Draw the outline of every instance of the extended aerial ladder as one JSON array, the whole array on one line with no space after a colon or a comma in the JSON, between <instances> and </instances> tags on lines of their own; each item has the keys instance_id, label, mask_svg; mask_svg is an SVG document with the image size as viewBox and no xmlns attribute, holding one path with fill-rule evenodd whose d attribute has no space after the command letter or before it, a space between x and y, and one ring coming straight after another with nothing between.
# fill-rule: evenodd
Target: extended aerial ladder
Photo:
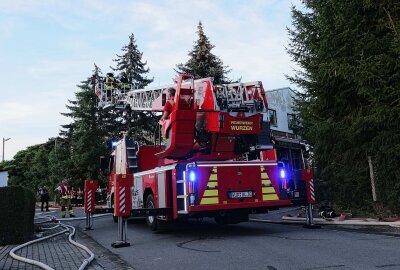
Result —
<instances>
[{"instance_id":1,"label":"extended aerial ladder","mask_svg":"<svg viewBox=\"0 0 400 270\"><path fill-rule=\"evenodd\" d=\"M238 111L261 112L266 112L267 107L263 103L267 103L265 96L265 92L260 81L241 83L214 85L213 90L215 94L216 103L212 102L214 107L204 104L204 92L208 84L212 87L213 78L206 78L195 80L190 77L184 77L181 83L182 87L194 88L194 94L199 109L221 111ZM98 106L104 108L112 107L121 108L128 106L133 110L144 111L162 111L162 106L160 98L162 94L166 94L166 90L171 87L176 88L177 84L166 85L141 89L135 89L131 86L122 85L121 88L118 84L110 90L106 90L104 78L100 77L96 84L96 94L99 99ZM111 92L108 96L107 91Z\"/></svg>"},{"instance_id":2,"label":"extended aerial ladder","mask_svg":"<svg viewBox=\"0 0 400 270\"><path fill-rule=\"evenodd\" d=\"M173 111L169 120L165 121L162 126L163 136L173 139L168 141L165 151L158 156L178 159L187 157L187 153L191 151L196 134L200 136L204 130L220 133L228 133L235 128L242 131L246 137L246 133L259 134L255 137L248 134L248 138L252 137L250 145L251 150L263 150L272 148L270 141L269 119L266 96L261 82L257 81L253 82L212 85L213 78L206 78L195 80L189 75L180 75L176 84L174 84L144 89L135 89L117 85L110 90L106 86L102 77L97 81L96 92L99 98L99 107L107 108L125 109L129 107L131 110L161 112L165 103L167 89L171 87L176 88L175 103L177 108ZM231 118L236 119L242 117L243 121L231 121L231 126L223 126L222 122ZM259 125L253 125L258 121Z\"/></svg>"}]
</instances>

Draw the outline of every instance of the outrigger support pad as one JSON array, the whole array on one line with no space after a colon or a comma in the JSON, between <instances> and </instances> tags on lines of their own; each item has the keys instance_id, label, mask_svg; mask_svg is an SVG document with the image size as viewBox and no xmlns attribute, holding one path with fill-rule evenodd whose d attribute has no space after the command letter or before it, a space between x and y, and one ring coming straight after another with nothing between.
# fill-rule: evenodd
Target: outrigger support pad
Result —
<instances>
[{"instance_id":1,"label":"outrigger support pad","mask_svg":"<svg viewBox=\"0 0 400 270\"><path fill-rule=\"evenodd\" d=\"M120 248L130 246L130 243L126 241L127 220L127 218L126 217L118 216L118 240L111 244L112 247L115 248Z\"/></svg>"},{"instance_id":2,"label":"outrigger support pad","mask_svg":"<svg viewBox=\"0 0 400 270\"><path fill-rule=\"evenodd\" d=\"M317 229L321 228L321 226L313 223L312 208L312 204L308 204L306 207L306 213L307 215L306 224L302 226L305 228L312 229Z\"/></svg>"}]
</instances>

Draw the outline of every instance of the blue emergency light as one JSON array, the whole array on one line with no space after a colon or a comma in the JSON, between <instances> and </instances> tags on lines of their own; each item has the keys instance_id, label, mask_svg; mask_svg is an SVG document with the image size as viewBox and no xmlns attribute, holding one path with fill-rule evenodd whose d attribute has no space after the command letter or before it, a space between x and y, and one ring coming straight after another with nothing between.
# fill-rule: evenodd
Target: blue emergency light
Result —
<instances>
[{"instance_id":1,"label":"blue emergency light","mask_svg":"<svg viewBox=\"0 0 400 270\"><path fill-rule=\"evenodd\" d=\"M189 173L189 179L191 182L195 182L196 180L196 174L192 169Z\"/></svg>"},{"instance_id":2,"label":"blue emergency light","mask_svg":"<svg viewBox=\"0 0 400 270\"><path fill-rule=\"evenodd\" d=\"M280 172L280 176L282 179L286 178L286 173L284 169L281 169Z\"/></svg>"}]
</instances>

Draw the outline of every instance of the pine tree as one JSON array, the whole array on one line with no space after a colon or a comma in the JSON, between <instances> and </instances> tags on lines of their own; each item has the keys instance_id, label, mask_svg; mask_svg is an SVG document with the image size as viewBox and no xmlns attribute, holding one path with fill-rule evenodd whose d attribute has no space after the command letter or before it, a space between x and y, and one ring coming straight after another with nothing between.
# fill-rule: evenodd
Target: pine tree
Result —
<instances>
[{"instance_id":1,"label":"pine tree","mask_svg":"<svg viewBox=\"0 0 400 270\"><path fill-rule=\"evenodd\" d=\"M111 68L115 71L119 72L118 77L125 80L136 88L140 89L145 87L153 81L145 76L149 71L149 68L146 68L147 62L143 62L142 59L143 53L139 51L133 33L129 37L129 41L128 45L122 47L122 55L117 55L117 59L112 60L117 63L116 68ZM132 111L129 108L124 111L115 111L116 118L121 120L119 123L118 130L127 132L131 136L140 143L147 144L152 143L154 131L157 125L157 120L155 115L151 112Z\"/></svg>"},{"instance_id":2,"label":"pine tree","mask_svg":"<svg viewBox=\"0 0 400 270\"><path fill-rule=\"evenodd\" d=\"M342 1L304 0L306 9L292 9L293 29L289 30L291 40L288 52L301 68L290 80L303 88L297 106L303 121L305 138L310 142L314 149L320 181L319 192L323 198L348 207L367 208L372 205L372 201L367 156L373 157L377 175L380 201L386 207L395 211L400 211L400 190L399 179L400 171L395 160L399 160L400 136L399 132L400 120L398 116L400 112L400 68L399 64L400 48L400 6L388 1Z\"/></svg>"},{"instance_id":3,"label":"pine tree","mask_svg":"<svg viewBox=\"0 0 400 270\"><path fill-rule=\"evenodd\" d=\"M213 77L215 85L216 84L232 82L225 76L231 71L228 66L224 66L222 60L211 52L211 51L215 46L211 44L207 36L205 35L202 23L200 21L197 28L198 40L194 42L194 47L189 53L189 60L184 64L177 64L175 71L179 74L189 74L194 75L195 79L209 77Z\"/></svg>"}]
</instances>

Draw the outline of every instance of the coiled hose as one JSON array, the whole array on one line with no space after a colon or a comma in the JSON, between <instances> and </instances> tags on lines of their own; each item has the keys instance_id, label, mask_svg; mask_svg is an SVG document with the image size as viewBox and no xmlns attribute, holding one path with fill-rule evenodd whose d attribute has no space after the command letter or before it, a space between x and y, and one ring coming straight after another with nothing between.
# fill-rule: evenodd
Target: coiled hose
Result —
<instances>
[{"instance_id":1,"label":"coiled hose","mask_svg":"<svg viewBox=\"0 0 400 270\"><path fill-rule=\"evenodd\" d=\"M54 270L53 268L41 262L31 259L19 256L15 252L25 247L30 245L62 234L68 232L73 231L69 234L68 241L75 246L87 252L91 256L85 259L79 268L79 270L82 270L89 264L94 260L94 254L85 246L74 241L73 238L76 231L74 226L68 225L59 222L58 225L54 226L50 228L44 228L47 230L51 230L60 227L66 228L59 232L27 242L18 246L14 247L9 253L11 257L19 261L37 266L43 269L48 270ZM34 224L41 224L46 223L51 221L52 217L50 216L44 216L36 219L47 219L49 220L41 221ZM85 217L79 217L77 218L61 219L68 221L85 219ZM101 217L111 215L109 212L108 214L95 215L93 218L97 217Z\"/></svg>"}]
</instances>

